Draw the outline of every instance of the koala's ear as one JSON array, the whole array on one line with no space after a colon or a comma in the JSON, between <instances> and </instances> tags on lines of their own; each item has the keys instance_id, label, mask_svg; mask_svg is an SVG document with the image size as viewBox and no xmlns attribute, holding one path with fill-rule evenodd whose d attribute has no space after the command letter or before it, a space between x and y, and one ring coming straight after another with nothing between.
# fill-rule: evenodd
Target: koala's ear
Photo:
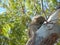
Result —
<instances>
[{"instance_id":1,"label":"koala's ear","mask_svg":"<svg viewBox=\"0 0 60 45\"><path fill-rule=\"evenodd\" d=\"M33 17L32 16L32 21L34 21L40 16L37 15Z\"/></svg>"}]
</instances>

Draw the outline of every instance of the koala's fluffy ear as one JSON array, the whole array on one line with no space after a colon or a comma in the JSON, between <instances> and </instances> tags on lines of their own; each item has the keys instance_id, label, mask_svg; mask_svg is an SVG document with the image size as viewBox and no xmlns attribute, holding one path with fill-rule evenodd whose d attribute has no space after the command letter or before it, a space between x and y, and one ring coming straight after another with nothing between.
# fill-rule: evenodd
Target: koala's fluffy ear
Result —
<instances>
[{"instance_id":1,"label":"koala's fluffy ear","mask_svg":"<svg viewBox=\"0 0 60 45\"><path fill-rule=\"evenodd\" d=\"M39 17L41 16L39 15L37 15L33 17L32 20L32 21L38 18Z\"/></svg>"}]
</instances>

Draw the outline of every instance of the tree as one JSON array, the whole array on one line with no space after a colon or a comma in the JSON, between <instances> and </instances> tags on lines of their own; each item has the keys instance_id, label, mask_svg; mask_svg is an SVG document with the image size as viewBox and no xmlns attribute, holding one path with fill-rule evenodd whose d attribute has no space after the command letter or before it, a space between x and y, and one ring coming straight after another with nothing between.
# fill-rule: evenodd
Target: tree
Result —
<instances>
[{"instance_id":1,"label":"tree","mask_svg":"<svg viewBox=\"0 0 60 45\"><path fill-rule=\"evenodd\" d=\"M41 27L36 33L37 36L36 36L36 44L38 45L38 44L40 42L41 44L40 45L48 45L48 44L51 45L54 44L56 41L57 40L57 42L59 42L60 43L57 39L60 39L59 35L60 36L60 24L59 24L59 21L60 19L59 19L59 16L60 16L60 9L59 9L49 17L49 19L47 20L48 23L44 23ZM50 36L54 35L53 37L50 38ZM46 41L46 38L47 38L47 41ZM45 39L45 42L44 42L44 39ZM41 40L43 40L42 43ZM58 34L58 36L56 34ZM42 37L42 39L40 39ZM38 39L39 41L37 41ZM58 44L56 43L56 45ZM56 38L55 38L56 35ZM49 35L51 35L49 36ZM58 38L56 39L56 38ZM48 36L49 36L49 37ZM54 37L54 38L53 37ZM55 39L54 38L55 38ZM39 39L40 39L40 40ZM51 40L52 39L52 40Z\"/></svg>"}]
</instances>

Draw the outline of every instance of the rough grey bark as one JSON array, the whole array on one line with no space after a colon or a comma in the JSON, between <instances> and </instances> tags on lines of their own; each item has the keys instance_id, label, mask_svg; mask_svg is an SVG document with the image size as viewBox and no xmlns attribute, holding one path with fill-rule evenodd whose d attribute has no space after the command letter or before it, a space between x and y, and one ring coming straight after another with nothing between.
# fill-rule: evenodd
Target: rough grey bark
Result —
<instances>
[{"instance_id":1,"label":"rough grey bark","mask_svg":"<svg viewBox=\"0 0 60 45\"><path fill-rule=\"evenodd\" d=\"M59 19L60 15L60 9L59 9L57 10L56 11L56 12L50 16L48 20L45 22L43 24L36 32L34 36L29 43L29 45L53 45L53 42L54 44L59 37L60 39L60 25L57 23Z\"/></svg>"},{"instance_id":2,"label":"rough grey bark","mask_svg":"<svg viewBox=\"0 0 60 45\"><path fill-rule=\"evenodd\" d=\"M44 24L39 28L41 29L37 30L36 35L35 39L36 37L35 41L35 45L40 45L41 42L42 44L42 40L46 38L53 33L59 34L57 35L60 37L59 33L60 35L60 25L57 24L58 18L59 20L60 13L60 9L59 9L57 10L56 11L56 12L50 16L48 20L46 21L49 23L44 22ZM47 44L43 43L45 44L42 45L49 45Z\"/></svg>"}]
</instances>

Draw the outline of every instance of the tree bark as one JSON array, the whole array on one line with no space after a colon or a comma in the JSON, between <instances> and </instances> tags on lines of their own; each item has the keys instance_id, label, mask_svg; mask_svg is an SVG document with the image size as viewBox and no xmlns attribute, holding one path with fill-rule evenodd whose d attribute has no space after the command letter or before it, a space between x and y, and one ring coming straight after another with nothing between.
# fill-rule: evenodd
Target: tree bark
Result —
<instances>
[{"instance_id":1,"label":"tree bark","mask_svg":"<svg viewBox=\"0 0 60 45\"><path fill-rule=\"evenodd\" d=\"M56 41L59 37L60 39L60 25L57 23L60 16L60 9L57 9L59 10L55 10L57 11L51 15L47 21L43 23L41 27L36 31L36 35L34 35L34 36L31 40L29 44L32 45L53 45Z\"/></svg>"},{"instance_id":2,"label":"tree bark","mask_svg":"<svg viewBox=\"0 0 60 45\"><path fill-rule=\"evenodd\" d=\"M42 43L43 39L45 40L49 35L51 35L52 33L56 33L58 35L58 37L60 37L60 25L59 24L57 24L57 21L58 21L60 15L60 9L56 10L56 12L50 16L49 19L47 20L47 22L44 22L44 24L40 28L39 30L37 30L36 34L37 36L36 36L36 40L35 40L36 42L35 45L40 45ZM41 41L40 37L43 37L42 41ZM46 44L46 45L49 45L49 44ZM52 38L53 41L53 38ZM48 22L48 23L47 23ZM39 40L39 41L38 41ZM55 40L56 41L56 40ZM51 41L52 42L52 41ZM39 43L40 43L40 44Z\"/></svg>"}]
</instances>

